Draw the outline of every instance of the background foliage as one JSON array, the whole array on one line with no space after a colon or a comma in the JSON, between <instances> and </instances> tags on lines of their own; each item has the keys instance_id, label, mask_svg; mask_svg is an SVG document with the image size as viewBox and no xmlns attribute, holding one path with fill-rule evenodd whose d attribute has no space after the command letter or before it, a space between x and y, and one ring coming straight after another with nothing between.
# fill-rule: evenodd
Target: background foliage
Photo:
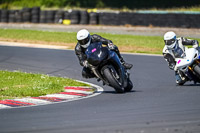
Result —
<instances>
[{"instance_id":1,"label":"background foliage","mask_svg":"<svg viewBox=\"0 0 200 133\"><path fill-rule=\"evenodd\" d=\"M2 8L19 7L32 7L36 6L45 7L60 7L58 8L67 7L73 7L92 8L126 8L130 9L153 8L166 8L183 7L187 8L188 7L195 6L199 6L200 4L200 0L0 0L0 7Z\"/></svg>"}]
</instances>

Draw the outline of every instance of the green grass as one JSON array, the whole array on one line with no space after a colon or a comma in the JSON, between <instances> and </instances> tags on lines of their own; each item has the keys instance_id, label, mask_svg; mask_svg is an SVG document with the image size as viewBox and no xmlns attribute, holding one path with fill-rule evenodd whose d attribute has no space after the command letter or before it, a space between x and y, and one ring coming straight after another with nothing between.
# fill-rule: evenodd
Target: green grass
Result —
<instances>
[{"instance_id":1,"label":"green grass","mask_svg":"<svg viewBox=\"0 0 200 133\"><path fill-rule=\"evenodd\" d=\"M120 49L120 51L124 52L139 53L144 53L157 54L161 54L164 45L163 42L163 37L155 36L142 36L128 35L106 34L101 34L101 35L106 37L113 41L113 43L117 45Z\"/></svg>"},{"instance_id":2,"label":"green grass","mask_svg":"<svg viewBox=\"0 0 200 133\"><path fill-rule=\"evenodd\" d=\"M49 76L47 75L39 74L35 74L20 72L14 72L4 71L0 71L0 96L0 100L7 99L19 98L26 97L35 97L43 95L56 93L64 91L64 87L67 86L88 86L88 85L73 80L68 78L54 77Z\"/></svg>"},{"instance_id":3,"label":"green grass","mask_svg":"<svg viewBox=\"0 0 200 133\"><path fill-rule=\"evenodd\" d=\"M43 43L49 44L49 43L57 45L64 45L69 46L70 49L74 49L75 46L77 42L76 37L76 33L74 32L55 32L43 31L31 30L11 29L0 29L0 40L4 40L8 39L8 41L26 42ZM117 45L119 47L120 51L125 52L144 53L159 54L161 53L163 46L163 44L162 37L154 36L143 36L123 35L113 34L101 33L97 33L100 35L105 38L112 40L116 46Z\"/></svg>"},{"instance_id":4,"label":"green grass","mask_svg":"<svg viewBox=\"0 0 200 133\"><path fill-rule=\"evenodd\" d=\"M0 29L0 40L12 41L21 42L27 42L43 44L57 45L61 45L68 46L69 49L74 49L75 46L77 42L76 37L76 33L74 32L53 32L45 31L31 30L11 29ZM145 36L125 35L118 34L100 33L96 33L98 34L105 38L112 40L114 44L118 46L121 52L139 53L156 54L161 54L164 46L163 37L159 36ZM200 38L196 40L200 41Z\"/></svg>"},{"instance_id":5,"label":"green grass","mask_svg":"<svg viewBox=\"0 0 200 133\"><path fill-rule=\"evenodd\" d=\"M25 40L38 41L51 42L55 42L70 43L74 43L76 39L76 33L72 33L56 32L43 31L31 30L27 30L11 29L0 29L0 38L6 38L20 40Z\"/></svg>"}]
</instances>

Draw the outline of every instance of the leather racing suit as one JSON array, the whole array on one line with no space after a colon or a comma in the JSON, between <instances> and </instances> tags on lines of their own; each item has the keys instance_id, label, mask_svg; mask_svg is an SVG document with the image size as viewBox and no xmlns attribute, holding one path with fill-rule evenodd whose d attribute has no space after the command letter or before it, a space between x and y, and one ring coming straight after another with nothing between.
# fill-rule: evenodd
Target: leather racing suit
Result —
<instances>
[{"instance_id":1,"label":"leather racing suit","mask_svg":"<svg viewBox=\"0 0 200 133\"><path fill-rule=\"evenodd\" d=\"M169 68L175 71L176 81L176 83L183 83L187 81L186 78L186 76L185 78L181 78L180 75L183 77L185 76L183 75L184 74L178 72L175 67L176 65L176 63L175 58L179 58L183 57L185 53L185 49L184 45L191 45L195 48L199 50L200 50L199 48L199 44L197 40L193 40L181 37L179 38L177 38L177 43L176 41L177 45L172 49L168 49L166 45L165 46L163 49L163 56L168 63ZM182 80L185 79L184 81Z\"/></svg>"},{"instance_id":2,"label":"leather racing suit","mask_svg":"<svg viewBox=\"0 0 200 133\"><path fill-rule=\"evenodd\" d=\"M78 43L77 44L75 47L75 53L77 56L79 60L80 65L83 66L84 66L83 64L84 62L87 58L85 54L85 52L87 48L80 47L82 46ZM112 41L104 38L96 34L92 35L91 36L91 43L96 42L103 42L101 43L108 46L108 44L112 43ZM83 67L82 74L83 77L86 78L91 78L95 77L95 76L89 68L85 67ZM119 57L122 63L124 62L124 61L121 55L120 54L120 53L117 46L116 45L112 45L114 46L111 50L115 51Z\"/></svg>"}]
</instances>

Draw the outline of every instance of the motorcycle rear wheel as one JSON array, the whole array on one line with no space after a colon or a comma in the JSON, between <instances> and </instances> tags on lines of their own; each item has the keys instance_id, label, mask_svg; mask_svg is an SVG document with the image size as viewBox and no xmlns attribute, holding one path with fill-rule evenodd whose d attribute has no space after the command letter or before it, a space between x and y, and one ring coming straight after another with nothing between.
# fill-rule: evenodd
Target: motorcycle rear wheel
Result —
<instances>
[{"instance_id":1,"label":"motorcycle rear wheel","mask_svg":"<svg viewBox=\"0 0 200 133\"><path fill-rule=\"evenodd\" d=\"M124 93L124 89L121 84L122 83L118 83L120 82L115 78L110 69L115 69L112 67L110 68L108 67L104 69L103 72L104 75L107 81L109 82L110 86L114 88L117 93Z\"/></svg>"}]
</instances>

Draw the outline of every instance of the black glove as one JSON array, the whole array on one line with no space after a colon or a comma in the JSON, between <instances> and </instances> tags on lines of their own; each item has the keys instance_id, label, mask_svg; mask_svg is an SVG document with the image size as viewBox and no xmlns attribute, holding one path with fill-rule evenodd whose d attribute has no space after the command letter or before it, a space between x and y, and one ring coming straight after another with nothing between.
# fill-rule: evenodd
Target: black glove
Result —
<instances>
[{"instance_id":1,"label":"black glove","mask_svg":"<svg viewBox=\"0 0 200 133\"><path fill-rule=\"evenodd\" d=\"M110 50L114 50L115 49L115 45L113 43L109 43L108 46Z\"/></svg>"}]
</instances>

